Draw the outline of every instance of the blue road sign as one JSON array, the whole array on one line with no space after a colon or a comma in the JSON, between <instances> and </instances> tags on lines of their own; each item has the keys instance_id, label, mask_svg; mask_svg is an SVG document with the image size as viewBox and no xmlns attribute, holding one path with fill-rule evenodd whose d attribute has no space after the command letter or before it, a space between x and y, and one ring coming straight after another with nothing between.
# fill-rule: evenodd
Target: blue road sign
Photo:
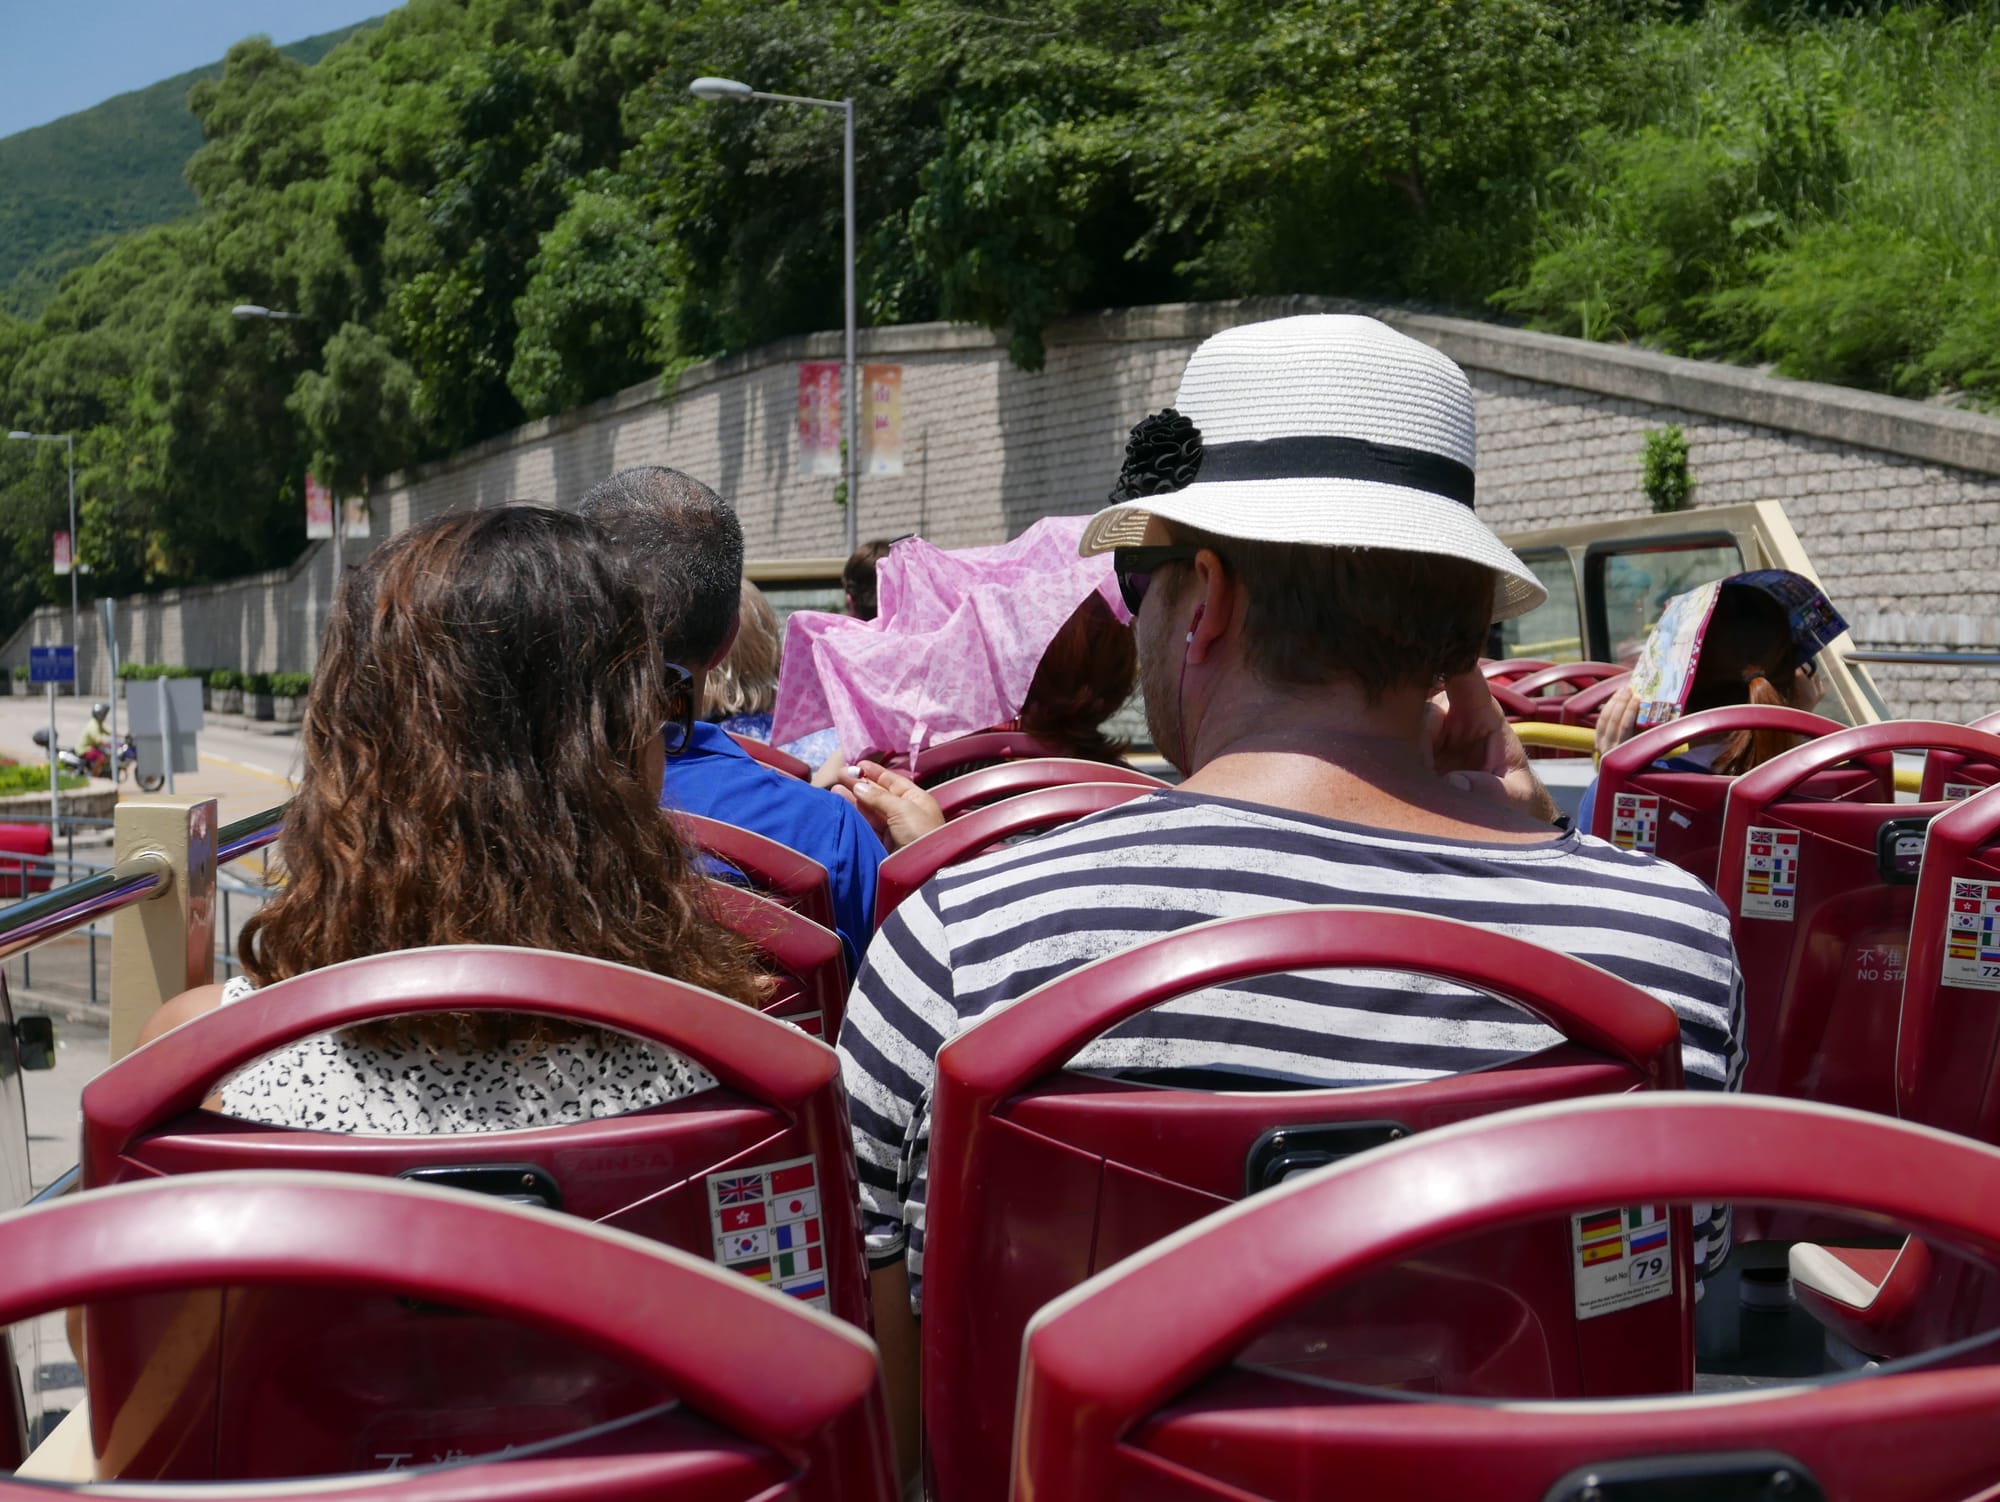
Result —
<instances>
[{"instance_id":1,"label":"blue road sign","mask_svg":"<svg viewBox=\"0 0 2000 1502\"><path fill-rule=\"evenodd\" d=\"M30 681L32 685L53 684L75 684L75 646L69 645L30 647Z\"/></svg>"}]
</instances>

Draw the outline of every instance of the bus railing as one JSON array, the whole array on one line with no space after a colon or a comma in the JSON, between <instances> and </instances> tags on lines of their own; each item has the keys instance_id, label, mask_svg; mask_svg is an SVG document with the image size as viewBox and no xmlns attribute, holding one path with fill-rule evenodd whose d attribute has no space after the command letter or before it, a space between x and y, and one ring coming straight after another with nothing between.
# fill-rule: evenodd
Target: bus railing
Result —
<instances>
[{"instance_id":1,"label":"bus railing","mask_svg":"<svg viewBox=\"0 0 2000 1502\"><path fill-rule=\"evenodd\" d=\"M131 1050L146 1020L165 999L214 980L217 867L274 843L282 825L282 806L218 828L215 800L152 796L119 803L114 820L114 863L105 870L0 910L0 961L109 917L112 922L110 1056L115 1060Z\"/></svg>"}]
</instances>

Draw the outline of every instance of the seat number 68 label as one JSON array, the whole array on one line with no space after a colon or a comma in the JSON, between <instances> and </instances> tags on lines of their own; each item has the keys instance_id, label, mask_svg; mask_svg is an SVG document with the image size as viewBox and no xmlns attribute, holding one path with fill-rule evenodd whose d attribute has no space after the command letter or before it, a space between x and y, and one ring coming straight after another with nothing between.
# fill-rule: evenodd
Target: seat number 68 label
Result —
<instances>
[{"instance_id":1,"label":"seat number 68 label","mask_svg":"<svg viewBox=\"0 0 2000 1502\"><path fill-rule=\"evenodd\" d=\"M1795 920L1800 858L1800 832L1791 829L1750 827L1747 833L1740 911L1741 917L1791 922Z\"/></svg>"}]
</instances>

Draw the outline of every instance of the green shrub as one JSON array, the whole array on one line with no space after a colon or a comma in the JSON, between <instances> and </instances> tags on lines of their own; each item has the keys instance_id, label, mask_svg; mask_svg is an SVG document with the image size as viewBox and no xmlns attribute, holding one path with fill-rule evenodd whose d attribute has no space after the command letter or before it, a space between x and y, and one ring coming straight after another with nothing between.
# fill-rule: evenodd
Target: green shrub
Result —
<instances>
[{"instance_id":1,"label":"green shrub","mask_svg":"<svg viewBox=\"0 0 2000 1502\"><path fill-rule=\"evenodd\" d=\"M1684 431L1677 423L1646 432L1643 460L1642 487L1655 513L1677 512L1687 508L1695 485L1688 465L1688 446Z\"/></svg>"},{"instance_id":2,"label":"green shrub","mask_svg":"<svg viewBox=\"0 0 2000 1502\"><path fill-rule=\"evenodd\" d=\"M303 697L310 691L311 675L303 673L280 672L268 675L270 693L278 697Z\"/></svg>"},{"instance_id":3,"label":"green shrub","mask_svg":"<svg viewBox=\"0 0 2000 1502\"><path fill-rule=\"evenodd\" d=\"M246 693L256 695L267 695L273 692L271 684L272 675L264 673L246 673L243 677L242 687Z\"/></svg>"},{"instance_id":4,"label":"green shrub","mask_svg":"<svg viewBox=\"0 0 2000 1502\"><path fill-rule=\"evenodd\" d=\"M36 764L17 764L0 767L0 796L37 792L47 793L49 780L47 763ZM58 787L66 792L86 787L89 779L62 771L58 776Z\"/></svg>"},{"instance_id":5,"label":"green shrub","mask_svg":"<svg viewBox=\"0 0 2000 1502\"><path fill-rule=\"evenodd\" d=\"M240 689L243 685L244 675L238 670L226 668L217 668L209 671L206 678L208 687L213 690L226 691Z\"/></svg>"},{"instance_id":6,"label":"green shrub","mask_svg":"<svg viewBox=\"0 0 2000 1502\"><path fill-rule=\"evenodd\" d=\"M30 676L30 670L27 664L15 664L13 671L13 676L18 681L26 681Z\"/></svg>"}]
</instances>

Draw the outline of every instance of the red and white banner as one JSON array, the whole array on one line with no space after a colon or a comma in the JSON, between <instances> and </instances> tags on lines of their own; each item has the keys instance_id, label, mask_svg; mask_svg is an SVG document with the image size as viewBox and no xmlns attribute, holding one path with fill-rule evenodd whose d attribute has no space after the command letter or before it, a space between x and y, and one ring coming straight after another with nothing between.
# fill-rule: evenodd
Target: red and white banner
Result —
<instances>
[{"instance_id":1,"label":"red and white banner","mask_svg":"<svg viewBox=\"0 0 2000 1502\"><path fill-rule=\"evenodd\" d=\"M72 558L71 535L68 531L59 531L54 534L53 555L53 571L58 576L66 576L72 572Z\"/></svg>"},{"instance_id":2,"label":"red and white banner","mask_svg":"<svg viewBox=\"0 0 2000 1502\"><path fill-rule=\"evenodd\" d=\"M320 484L313 475L307 474L305 485L306 513L306 536L308 540L332 539L334 535L334 499L330 489Z\"/></svg>"},{"instance_id":3,"label":"red and white banner","mask_svg":"<svg viewBox=\"0 0 2000 1502\"><path fill-rule=\"evenodd\" d=\"M867 474L878 476L900 476L903 472L902 396L903 372L899 364L871 364L862 366L864 447Z\"/></svg>"},{"instance_id":4,"label":"red and white banner","mask_svg":"<svg viewBox=\"0 0 2000 1502\"><path fill-rule=\"evenodd\" d=\"M799 470L800 477L837 477L842 474L841 449L842 426L841 389L841 366L839 362L804 362L799 367L798 404Z\"/></svg>"}]
</instances>

